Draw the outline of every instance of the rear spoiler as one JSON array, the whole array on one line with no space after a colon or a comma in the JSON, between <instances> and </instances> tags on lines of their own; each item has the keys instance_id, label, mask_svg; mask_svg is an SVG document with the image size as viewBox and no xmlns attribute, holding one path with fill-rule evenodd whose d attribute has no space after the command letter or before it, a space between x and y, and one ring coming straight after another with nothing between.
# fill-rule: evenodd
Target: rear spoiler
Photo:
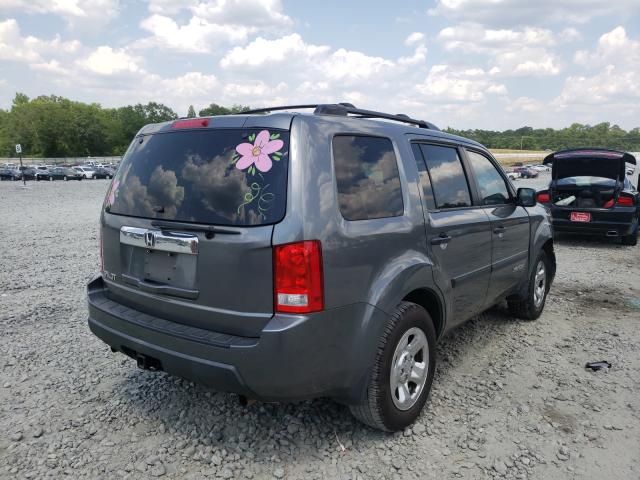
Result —
<instances>
[{"instance_id":1,"label":"rear spoiler","mask_svg":"<svg viewBox=\"0 0 640 480\"><path fill-rule=\"evenodd\" d=\"M634 156L627 152L615 151L615 150L592 148L594 149L581 149L565 150L552 153L545 157L542 164L548 165L553 163L555 159L560 160L564 158L600 158L604 161L609 160L622 160L626 163L636 165L636 160Z\"/></svg>"}]
</instances>

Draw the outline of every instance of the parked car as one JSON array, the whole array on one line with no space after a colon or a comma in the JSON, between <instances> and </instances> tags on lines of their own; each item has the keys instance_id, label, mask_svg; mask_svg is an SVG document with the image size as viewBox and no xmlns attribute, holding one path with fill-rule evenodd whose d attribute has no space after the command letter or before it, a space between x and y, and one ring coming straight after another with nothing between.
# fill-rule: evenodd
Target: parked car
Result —
<instances>
[{"instance_id":1,"label":"parked car","mask_svg":"<svg viewBox=\"0 0 640 480\"><path fill-rule=\"evenodd\" d=\"M19 174L21 171L21 178L24 177L24 180L35 180L36 178L36 169L32 167L22 166L24 167L19 167Z\"/></svg>"},{"instance_id":2,"label":"parked car","mask_svg":"<svg viewBox=\"0 0 640 480\"><path fill-rule=\"evenodd\" d=\"M513 169L513 171L520 174L521 178L534 178L538 177L539 173L535 170L528 167L517 167Z\"/></svg>"},{"instance_id":3,"label":"parked car","mask_svg":"<svg viewBox=\"0 0 640 480\"><path fill-rule=\"evenodd\" d=\"M546 165L532 165L528 167L538 172L546 172L550 171L550 167Z\"/></svg>"},{"instance_id":4,"label":"parked car","mask_svg":"<svg viewBox=\"0 0 640 480\"><path fill-rule=\"evenodd\" d=\"M83 173L78 171L74 168L68 167L55 167L50 169L48 177L45 179L50 180L81 180L85 178Z\"/></svg>"},{"instance_id":5,"label":"parked car","mask_svg":"<svg viewBox=\"0 0 640 480\"><path fill-rule=\"evenodd\" d=\"M513 315L534 320L541 314L556 268L548 210L535 203L535 189L515 189L491 153L479 143L442 132L426 121L338 105L317 105L311 113L279 112L293 107L273 108L226 116L184 119L143 127L126 155L106 197L100 218L102 273L88 285L89 329L115 350L134 358L140 368L164 371L246 397L276 402L328 396L347 404L358 419L380 430L402 430L416 419L426 401L434 377L436 341L454 327L505 298Z\"/></svg>"},{"instance_id":6,"label":"parked car","mask_svg":"<svg viewBox=\"0 0 640 480\"><path fill-rule=\"evenodd\" d=\"M48 167L44 165L35 165L33 167L35 171L35 180L40 181L38 180L47 179L48 175Z\"/></svg>"},{"instance_id":7,"label":"parked car","mask_svg":"<svg viewBox=\"0 0 640 480\"><path fill-rule=\"evenodd\" d=\"M96 167L93 175L92 178L97 179L110 179L112 178L114 173L112 169L105 167Z\"/></svg>"},{"instance_id":8,"label":"parked car","mask_svg":"<svg viewBox=\"0 0 640 480\"><path fill-rule=\"evenodd\" d=\"M0 180L4 181L7 180L12 180L14 181L21 180L21 173L18 167L5 167L0 170Z\"/></svg>"},{"instance_id":9,"label":"parked car","mask_svg":"<svg viewBox=\"0 0 640 480\"><path fill-rule=\"evenodd\" d=\"M629 176L633 175L635 172L635 167L631 166L626 166L626 175Z\"/></svg>"},{"instance_id":10,"label":"parked car","mask_svg":"<svg viewBox=\"0 0 640 480\"><path fill-rule=\"evenodd\" d=\"M625 174L625 163L636 164L636 158L629 153L614 150L590 148L560 151L548 155L544 161L552 166L552 178L548 189L537 193L537 200L548 206L552 215L554 230L560 232L617 237L626 245L636 245L640 218L640 195Z\"/></svg>"},{"instance_id":11,"label":"parked car","mask_svg":"<svg viewBox=\"0 0 640 480\"><path fill-rule=\"evenodd\" d=\"M521 174L519 172L511 171L506 171L507 175L510 180L515 180L519 178L521 178Z\"/></svg>"},{"instance_id":12,"label":"parked car","mask_svg":"<svg viewBox=\"0 0 640 480\"><path fill-rule=\"evenodd\" d=\"M73 167L76 171L80 172L85 179L93 179L97 178L96 176L96 172L94 168L95 167L83 166L75 166L77 167Z\"/></svg>"}]
</instances>

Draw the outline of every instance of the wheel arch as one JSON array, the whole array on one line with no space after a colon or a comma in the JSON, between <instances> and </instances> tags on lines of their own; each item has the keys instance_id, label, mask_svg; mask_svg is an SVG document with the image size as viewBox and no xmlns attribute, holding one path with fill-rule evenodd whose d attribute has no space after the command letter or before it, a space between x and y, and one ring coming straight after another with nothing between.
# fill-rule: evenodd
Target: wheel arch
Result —
<instances>
[{"instance_id":1,"label":"wheel arch","mask_svg":"<svg viewBox=\"0 0 640 480\"><path fill-rule=\"evenodd\" d=\"M445 321L444 313L445 311L444 303L438 294L433 290L429 288L418 288L405 295L402 301L412 302L421 306L427 311L433 320L437 338L440 338L444 331Z\"/></svg>"}]
</instances>

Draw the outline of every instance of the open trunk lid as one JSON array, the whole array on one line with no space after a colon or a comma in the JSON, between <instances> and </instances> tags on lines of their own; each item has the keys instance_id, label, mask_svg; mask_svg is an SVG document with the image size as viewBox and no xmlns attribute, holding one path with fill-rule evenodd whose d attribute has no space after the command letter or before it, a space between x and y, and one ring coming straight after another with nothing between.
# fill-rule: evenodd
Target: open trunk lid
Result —
<instances>
[{"instance_id":1,"label":"open trunk lid","mask_svg":"<svg viewBox=\"0 0 640 480\"><path fill-rule=\"evenodd\" d=\"M137 310L175 322L234 335L257 336L273 314L272 234L274 226L285 215L290 116L266 127L246 127L253 117L179 120L159 128L144 130L135 139L119 167L106 198L102 220L103 272L112 299Z\"/></svg>"},{"instance_id":2,"label":"open trunk lid","mask_svg":"<svg viewBox=\"0 0 640 480\"><path fill-rule=\"evenodd\" d=\"M543 163L547 165L552 164L552 179L557 179L571 177L595 177L608 178L621 181L625 178L625 163L637 164L634 156L628 153L618 151L603 149L578 149L576 150L566 150L553 153L544 158Z\"/></svg>"}]
</instances>

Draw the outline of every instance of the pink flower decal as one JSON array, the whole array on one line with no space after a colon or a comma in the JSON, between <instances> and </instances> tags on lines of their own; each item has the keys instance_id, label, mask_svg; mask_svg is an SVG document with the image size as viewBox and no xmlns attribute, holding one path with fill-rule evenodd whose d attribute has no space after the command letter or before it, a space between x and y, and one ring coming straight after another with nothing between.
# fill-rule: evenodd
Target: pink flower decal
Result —
<instances>
[{"instance_id":1,"label":"pink flower decal","mask_svg":"<svg viewBox=\"0 0 640 480\"><path fill-rule=\"evenodd\" d=\"M266 130L262 130L256 137L254 133L248 137L249 142L254 143L243 143L236 146L237 155L233 155L236 162L236 168L240 170L244 170L248 168L250 173L254 175L256 168L261 172L268 172L272 167L272 160L279 161L282 154L278 151L283 148L284 142L279 139L280 134L271 134ZM269 156L273 154L273 159ZM237 157L239 153L239 160Z\"/></svg>"},{"instance_id":2,"label":"pink flower decal","mask_svg":"<svg viewBox=\"0 0 640 480\"><path fill-rule=\"evenodd\" d=\"M113 205L115 201L117 190L119 186L119 182L118 180L114 180L112 184L108 195L107 204L109 205Z\"/></svg>"}]
</instances>

